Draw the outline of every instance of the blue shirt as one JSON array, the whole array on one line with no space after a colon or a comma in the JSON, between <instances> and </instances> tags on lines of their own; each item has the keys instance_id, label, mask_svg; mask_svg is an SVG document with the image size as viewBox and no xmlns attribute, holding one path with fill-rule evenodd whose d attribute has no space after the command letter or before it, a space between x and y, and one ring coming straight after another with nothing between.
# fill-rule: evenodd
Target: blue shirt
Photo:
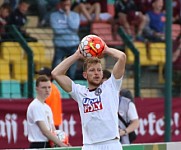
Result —
<instances>
[{"instance_id":1,"label":"blue shirt","mask_svg":"<svg viewBox=\"0 0 181 150\"><path fill-rule=\"evenodd\" d=\"M147 13L150 19L149 27L156 32L163 33L164 33L165 27L165 15L162 13L160 13L158 14L151 11L150 11Z\"/></svg>"},{"instance_id":2,"label":"blue shirt","mask_svg":"<svg viewBox=\"0 0 181 150\"><path fill-rule=\"evenodd\" d=\"M72 11L71 10L69 15L68 15L61 9L57 11L52 13L50 16L50 24L53 30L54 34L53 42L56 47L70 47L79 45L80 40L78 34L79 27L80 25L80 21L79 14Z\"/></svg>"}]
</instances>

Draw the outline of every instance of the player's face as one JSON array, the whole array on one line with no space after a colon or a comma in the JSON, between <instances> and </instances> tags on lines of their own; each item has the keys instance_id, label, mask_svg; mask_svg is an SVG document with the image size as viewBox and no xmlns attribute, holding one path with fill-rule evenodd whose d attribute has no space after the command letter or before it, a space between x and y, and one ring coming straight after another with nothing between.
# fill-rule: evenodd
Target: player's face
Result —
<instances>
[{"instance_id":1,"label":"player's face","mask_svg":"<svg viewBox=\"0 0 181 150\"><path fill-rule=\"evenodd\" d=\"M89 65L85 74L85 77L89 83L90 84L95 86L99 86L100 84L101 82L102 84L102 80L103 74L102 67L100 63L96 63L98 64L91 64Z\"/></svg>"},{"instance_id":2,"label":"player's face","mask_svg":"<svg viewBox=\"0 0 181 150\"><path fill-rule=\"evenodd\" d=\"M38 86L36 88L37 92L37 96L38 96L43 99L45 99L50 95L51 89L51 82L49 81L45 81L47 82L40 82Z\"/></svg>"}]
</instances>

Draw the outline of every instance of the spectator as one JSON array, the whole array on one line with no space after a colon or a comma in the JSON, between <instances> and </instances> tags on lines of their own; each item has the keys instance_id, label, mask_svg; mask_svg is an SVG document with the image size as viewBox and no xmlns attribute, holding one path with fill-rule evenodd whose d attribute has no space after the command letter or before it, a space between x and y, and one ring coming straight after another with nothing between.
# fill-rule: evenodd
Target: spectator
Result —
<instances>
[{"instance_id":1,"label":"spectator","mask_svg":"<svg viewBox=\"0 0 181 150\"><path fill-rule=\"evenodd\" d=\"M33 37L30 37L28 33L24 30L26 29L23 29L27 22L27 18L26 14L30 5L29 1L27 0L20 0L18 5L16 9L11 13L8 19L8 25L15 25L24 38L28 41L32 41L35 42L38 40ZM7 32L9 32L8 30Z\"/></svg>"},{"instance_id":2,"label":"spectator","mask_svg":"<svg viewBox=\"0 0 181 150\"><path fill-rule=\"evenodd\" d=\"M67 146L63 143L52 133L55 129L53 122L53 118L51 108L45 103L45 99L50 95L51 89L51 83L48 77L44 75L42 75L38 77L36 81L36 89L37 95L35 99L29 104L27 111L27 123L28 135L28 139L30 143L30 148L50 148L49 140L53 141L56 144L61 147L62 146Z\"/></svg>"},{"instance_id":3,"label":"spectator","mask_svg":"<svg viewBox=\"0 0 181 150\"><path fill-rule=\"evenodd\" d=\"M123 144L130 144L130 142L128 134L136 130L139 126L139 121L137 111L135 106L133 97L131 93L128 89L123 89L120 91L119 104L119 110L118 112L119 114L126 123L128 124L130 124L126 127L122 120L119 120L119 130L121 138L120 137L120 142Z\"/></svg>"},{"instance_id":4,"label":"spectator","mask_svg":"<svg viewBox=\"0 0 181 150\"><path fill-rule=\"evenodd\" d=\"M133 0L116 0L115 3L115 15L116 23L123 26L126 32L130 37L131 38L133 37L134 33L132 32L131 25L137 26L136 39L137 40L145 40L142 37L142 33L147 21L146 18L146 16L140 11L138 9ZM117 33L117 30L116 31Z\"/></svg>"},{"instance_id":5,"label":"spectator","mask_svg":"<svg viewBox=\"0 0 181 150\"><path fill-rule=\"evenodd\" d=\"M166 21L165 14L163 12L163 0L153 0L152 3L152 10L147 12L146 15L147 13L147 18L148 22L146 26L145 25L144 33L144 37L148 39L149 41L156 42L161 42L165 41L165 19Z\"/></svg>"},{"instance_id":6,"label":"spectator","mask_svg":"<svg viewBox=\"0 0 181 150\"><path fill-rule=\"evenodd\" d=\"M51 83L51 90L52 88L50 95L46 98L45 103L49 105L52 111L53 115L54 124L56 129L59 129L59 127L62 123L62 102L61 95L57 87L53 82L53 78L51 76L51 69L46 67L41 68L39 71L35 72L40 75L45 75L50 79Z\"/></svg>"},{"instance_id":7,"label":"spectator","mask_svg":"<svg viewBox=\"0 0 181 150\"><path fill-rule=\"evenodd\" d=\"M78 14L77 13L70 10L71 6L71 0L60 0L60 7L57 11L52 13L50 17L50 23L51 27L53 30L54 37L53 40L54 46L54 50L55 50L52 64L52 68L56 67L64 58L69 56L73 54L76 50L78 46L80 41L78 33L80 23L80 19ZM76 78L75 77L75 75L77 63L73 64L75 65L72 65L68 72L69 77L72 79Z\"/></svg>"},{"instance_id":8,"label":"spectator","mask_svg":"<svg viewBox=\"0 0 181 150\"><path fill-rule=\"evenodd\" d=\"M101 8L100 3L96 2L92 4L90 3L86 0L76 0L72 5L71 9L76 12L80 14L81 23L82 22L88 21L87 22L99 21L100 19Z\"/></svg>"},{"instance_id":9,"label":"spectator","mask_svg":"<svg viewBox=\"0 0 181 150\"><path fill-rule=\"evenodd\" d=\"M5 26L7 23L7 19L10 14L11 10L11 8L9 4L5 3L1 5L0 8L0 41L4 41L2 40L5 39L7 35L6 34L5 30Z\"/></svg>"}]
</instances>

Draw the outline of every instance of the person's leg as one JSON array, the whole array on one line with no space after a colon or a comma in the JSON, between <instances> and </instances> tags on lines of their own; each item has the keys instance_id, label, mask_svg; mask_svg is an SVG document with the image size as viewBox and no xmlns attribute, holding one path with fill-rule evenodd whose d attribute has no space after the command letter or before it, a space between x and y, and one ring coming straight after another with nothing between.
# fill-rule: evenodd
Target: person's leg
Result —
<instances>
[{"instance_id":1,"label":"person's leg","mask_svg":"<svg viewBox=\"0 0 181 150\"><path fill-rule=\"evenodd\" d=\"M90 15L88 10L87 9L86 5L83 3L81 3L77 5L74 9L74 11L80 14L83 14L87 20L87 21L91 22L92 20L91 15Z\"/></svg>"},{"instance_id":2,"label":"person's leg","mask_svg":"<svg viewBox=\"0 0 181 150\"><path fill-rule=\"evenodd\" d=\"M65 56L65 51L67 51L62 48L56 47L53 49L55 49L54 54L52 65L52 69L56 67L64 58Z\"/></svg>"},{"instance_id":3,"label":"person's leg","mask_svg":"<svg viewBox=\"0 0 181 150\"><path fill-rule=\"evenodd\" d=\"M38 11L39 22L40 24L42 20L43 21L44 18L47 13L47 4L46 0L36 0Z\"/></svg>"},{"instance_id":4,"label":"person's leg","mask_svg":"<svg viewBox=\"0 0 181 150\"><path fill-rule=\"evenodd\" d=\"M119 40L117 38L118 32L119 24L116 19L112 19L111 23L112 27L112 35L114 40Z\"/></svg>"},{"instance_id":5,"label":"person's leg","mask_svg":"<svg viewBox=\"0 0 181 150\"><path fill-rule=\"evenodd\" d=\"M180 56L181 52L181 40L179 40L179 44L175 51L173 53L172 60L173 64ZM176 45L174 41L173 43Z\"/></svg>"},{"instance_id":6,"label":"person's leg","mask_svg":"<svg viewBox=\"0 0 181 150\"><path fill-rule=\"evenodd\" d=\"M123 27L128 35L132 35L131 28L129 23L127 19L127 15L123 13L119 13L118 16L118 21L120 25L123 25Z\"/></svg>"},{"instance_id":7,"label":"person's leg","mask_svg":"<svg viewBox=\"0 0 181 150\"><path fill-rule=\"evenodd\" d=\"M89 10L89 14L94 14L95 15L94 20L95 21L99 21L100 19L101 8L100 3L96 2L98 3L95 3L91 6Z\"/></svg>"},{"instance_id":8,"label":"person's leg","mask_svg":"<svg viewBox=\"0 0 181 150\"><path fill-rule=\"evenodd\" d=\"M147 22L148 21L146 16L141 13L140 13L139 17L140 21L138 25L138 30L137 35L140 36L142 35L143 31L144 28Z\"/></svg>"},{"instance_id":9,"label":"person's leg","mask_svg":"<svg viewBox=\"0 0 181 150\"><path fill-rule=\"evenodd\" d=\"M73 81L75 78L75 76L77 68L77 62L73 64L68 71L68 75ZM67 52L67 57L68 57L74 54L77 49L78 46L74 46L76 47L72 47L68 48L66 52Z\"/></svg>"}]
</instances>

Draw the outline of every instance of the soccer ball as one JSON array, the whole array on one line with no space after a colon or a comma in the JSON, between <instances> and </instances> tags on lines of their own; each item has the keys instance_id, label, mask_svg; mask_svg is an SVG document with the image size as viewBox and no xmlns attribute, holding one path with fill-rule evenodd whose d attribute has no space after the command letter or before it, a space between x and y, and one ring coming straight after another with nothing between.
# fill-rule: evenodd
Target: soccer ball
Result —
<instances>
[{"instance_id":1,"label":"soccer ball","mask_svg":"<svg viewBox=\"0 0 181 150\"><path fill-rule=\"evenodd\" d=\"M99 37L95 35L88 35L84 37L81 41L79 45L79 49L83 56L86 57L96 57L101 55L103 51L105 46L105 42Z\"/></svg>"},{"instance_id":2,"label":"soccer ball","mask_svg":"<svg viewBox=\"0 0 181 150\"><path fill-rule=\"evenodd\" d=\"M64 143L67 144L69 143L67 134L63 131L61 130L55 130L55 133L59 140Z\"/></svg>"}]
</instances>

